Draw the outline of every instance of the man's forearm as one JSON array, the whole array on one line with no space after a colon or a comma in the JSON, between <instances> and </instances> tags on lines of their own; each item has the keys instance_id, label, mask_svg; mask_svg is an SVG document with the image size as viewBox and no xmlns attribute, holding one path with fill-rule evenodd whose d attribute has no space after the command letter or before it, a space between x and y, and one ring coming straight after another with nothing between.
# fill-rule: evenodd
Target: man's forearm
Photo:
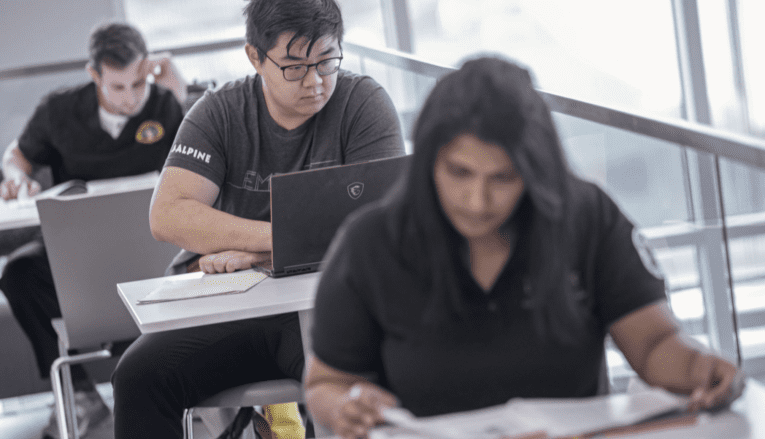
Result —
<instances>
[{"instance_id":1,"label":"man's forearm","mask_svg":"<svg viewBox=\"0 0 765 439\"><path fill-rule=\"evenodd\" d=\"M231 250L237 250L251 252L262 252L271 250L271 225L267 222L244 219L218 210L192 199L183 199L166 205L153 207L150 216L152 233L156 239L169 242L187 250L200 254L208 254Z\"/></svg>"}]
</instances>

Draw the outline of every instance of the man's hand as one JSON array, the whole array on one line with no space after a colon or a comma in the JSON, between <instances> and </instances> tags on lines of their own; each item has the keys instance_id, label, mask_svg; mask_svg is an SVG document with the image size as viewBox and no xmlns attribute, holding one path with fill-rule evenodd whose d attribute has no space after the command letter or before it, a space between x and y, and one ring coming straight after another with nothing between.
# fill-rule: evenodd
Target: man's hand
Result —
<instances>
[{"instance_id":1,"label":"man's hand","mask_svg":"<svg viewBox=\"0 0 765 439\"><path fill-rule=\"evenodd\" d=\"M5 200L30 197L38 194L41 190L41 186L37 181L25 176L18 179L4 179L0 184L0 195Z\"/></svg>"},{"instance_id":2,"label":"man's hand","mask_svg":"<svg viewBox=\"0 0 765 439\"><path fill-rule=\"evenodd\" d=\"M169 52L153 53L147 57L145 65L146 73L153 76L156 84L161 85L174 93L179 103L183 105L187 96L186 83L173 63Z\"/></svg>"},{"instance_id":3,"label":"man's hand","mask_svg":"<svg viewBox=\"0 0 765 439\"><path fill-rule=\"evenodd\" d=\"M159 79L163 75L169 73L171 68L171 54L168 52L161 52L148 55L145 66L146 66L146 73L154 75L155 79Z\"/></svg>"},{"instance_id":4,"label":"man's hand","mask_svg":"<svg viewBox=\"0 0 765 439\"><path fill-rule=\"evenodd\" d=\"M199 259L199 265L201 270L205 273L211 274L228 272L229 273L239 270L249 269L254 265L270 260L271 256L270 252L259 252L255 253L232 250L206 255Z\"/></svg>"}]
</instances>

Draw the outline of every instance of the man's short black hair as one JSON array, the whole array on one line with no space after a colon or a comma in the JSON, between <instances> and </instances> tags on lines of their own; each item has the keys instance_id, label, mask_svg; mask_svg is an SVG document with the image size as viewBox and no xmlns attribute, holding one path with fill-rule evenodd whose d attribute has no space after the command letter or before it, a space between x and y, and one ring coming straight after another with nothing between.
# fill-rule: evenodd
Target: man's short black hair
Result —
<instances>
[{"instance_id":1,"label":"man's short black hair","mask_svg":"<svg viewBox=\"0 0 765 439\"><path fill-rule=\"evenodd\" d=\"M103 63L121 70L140 57L145 58L148 54L145 42L139 31L130 25L123 23L110 22L98 26L91 32L89 40L89 53L90 63L100 76Z\"/></svg>"},{"instance_id":2,"label":"man's short black hair","mask_svg":"<svg viewBox=\"0 0 765 439\"><path fill-rule=\"evenodd\" d=\"M246 41L258 50L258 54L261 62L265 62L265 54L274 47L279 36L285 32L294 34L287 46L288 53L294 43L304 38L308 41L307 54L310 54L312 48L316 41L326 36L335 37L340 45L344 31L340 8L334 0L249 0L249 4L245 7L244 12L246 19Z\"/></svg>"}]
</instances>

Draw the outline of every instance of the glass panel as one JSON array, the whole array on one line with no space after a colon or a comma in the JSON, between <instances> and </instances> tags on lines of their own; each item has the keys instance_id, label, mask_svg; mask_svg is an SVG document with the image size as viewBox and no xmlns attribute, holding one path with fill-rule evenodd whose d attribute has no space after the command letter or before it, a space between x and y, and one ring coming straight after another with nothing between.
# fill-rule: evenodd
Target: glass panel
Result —
<instances>
[{"instance_id":1,"label":"glass panel","mask_svg":"<svg viewBox=\"0 0 765 439\"><path fill-rule=\"evenodd\" d=\"M683 177L684 173L680 148L673 144L609 127L558 113L554 113L554 119L571 167L581 176L597 183L608 190L634 222L642 227L650 227L689 219Z\"/></svg>"},{"instance_id":2,"label":"glass panel","mask_svg":"<svg viewBox=\"0 0 765 439\"><path fill-rule=\"evenodd\" d=\"M226 39L245 38L245 21L242 12L246 4L243 0L217 0L213 2L202 0L164 0L160 2L153 0L123 0L126 19L137 26L143 33L150 47L155 49L203 43ZM359 44L384 46L384 35L380 0L339 0L343 15L345 31L345 39Z\"/></svg>"},{"instance_id":3,"label":"glass panel","mask_svg":"<svg viewBox=\"0 0 765 439\"><path fill-rule=\"evenodd\" d=\"M574 2L567 0L474 0L409 0L415 54L437 64L456 65L465 55L488 51L502 53L529 66L536 75L540 89L588 101L636 110L642 113L666 117L680 117L681 93L671 3L664 0L633 1L587 0Z\"/></svg>"},{"instance_id":4,"label":"glass panel","mask_svg":"<svg viewBox=\"0 0 765 439\"><path fill-rule=\"evenodd\" d=\"M123 0L126 19L140 29L151 50L238 38L244 38L245 29L242 11L246 3L241 0L217 0L212 2L200 0L164 0L160 2L153 0Z\"/></svg>"},{"instance_id":5,"label":"glass panel","mask_svg":"<svg viewBox=\"0 0 765 439\"><path fill-rule=\"evenodd\" d=\"M743 363L748 375L765 378L765 209L761 203L751 202L748 209L737 208L741 201L747 199L761 201L765 171L730 160L724 159L721 164L732 175L745 175L752 179L752 184L740 184L736 181L723 179L724 197L727 231L730 240L729 249L735 305ZM735 194L735 199L728 195Z\"/></svg>"},{"instance_id":6,"label":"glass panel","mask_svg":"<svg viewBox=\"0 0 765 439\"><path fill-rule=\"evenodd\" d=\"M728 24L727 0L697 1L702 42L701 43L704 61L704 68L709 99L710 112L713 126L739 132L746 132L745 123L741 115L741 107L734 84L734 61L732 57L730 31Z\"/></svg>"},{"instance_id":7,"label":"glass panel","mask_svg":"<svg viewBox=\"0 0 765 439\"><path fill-rule=\"evenodd\" d=\"M606 190L638 228L652 251L665 278L669 304L685 331L704 344L727 352L731 350L732 327L727 298L725 258L715 175L708 156L689 155L678 145L554 112L554 120L573 171L583 178L597 183ZM607 343L607 358L613 391L623 390L634 373L610 339Z\"/></svg>"},{"instance_id":8,"label":"glass panel","mask_svg":"<svg viewBox=\"0 0 765 439\"><path fill-rule=\"evenodd\" d=\"M765 77L765 58L761 55L765 49L764 45L765 39L765 26L762 26L762 17L765 17L765 2L758 0L737 0L739 24L739 29L741 40L741 47L744 76L747 92L748 108L750 127L750 133L765 136L765 81L761 80Z\"/></svg>"},{"instance_id":9,"label":"glass panel","mask_svg":"<svg viewBox=\"0 0 765 439\"><path fill-rule=\"evenodd\" d=\"M385 47L385 41L381 5L381 0L338 0L342 12L345 31L344 39L361 45L372 46Z\"/></svg>"}]
</instances>

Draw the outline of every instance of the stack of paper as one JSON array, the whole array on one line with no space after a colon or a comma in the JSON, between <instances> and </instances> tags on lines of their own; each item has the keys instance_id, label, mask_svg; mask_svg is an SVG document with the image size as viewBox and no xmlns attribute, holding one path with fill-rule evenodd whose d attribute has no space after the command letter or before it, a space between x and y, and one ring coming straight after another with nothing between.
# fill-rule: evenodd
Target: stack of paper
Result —
<instances>
[{"instance_id":1,"label":"stack of paper","mask_svg":"<svg viewBox=\"0 0 765 439\"><path fill-rule=\"evenodd\" d=\"M417 418L405 409L398 408L385 410L386 421L398 428L387 428L373 431L370 437L377 439L393 438L400 439L413 437L451 439L470 437L482 439L511 438L564 437L586 436L614 428L634 425L655 419L661 415L683 415L688 399L657 388L651 388L641 392L572 399L514 399L503 405L469 412L422 418Z\"/></svg>"},{"instance_id":2,"label":"stack of paper","mask_svg":"<svg viewBox=\"0 0 765 439\"><path fill-rule=\"evenodd\" d=\"M185 279L169 279L152 291L145 297L137 300L137 304L143 304L182 300L225 294L243 293L269 276L253 270L247 270L233 273L207 274L199 278Z\"/></svg>"}]
</instances>

